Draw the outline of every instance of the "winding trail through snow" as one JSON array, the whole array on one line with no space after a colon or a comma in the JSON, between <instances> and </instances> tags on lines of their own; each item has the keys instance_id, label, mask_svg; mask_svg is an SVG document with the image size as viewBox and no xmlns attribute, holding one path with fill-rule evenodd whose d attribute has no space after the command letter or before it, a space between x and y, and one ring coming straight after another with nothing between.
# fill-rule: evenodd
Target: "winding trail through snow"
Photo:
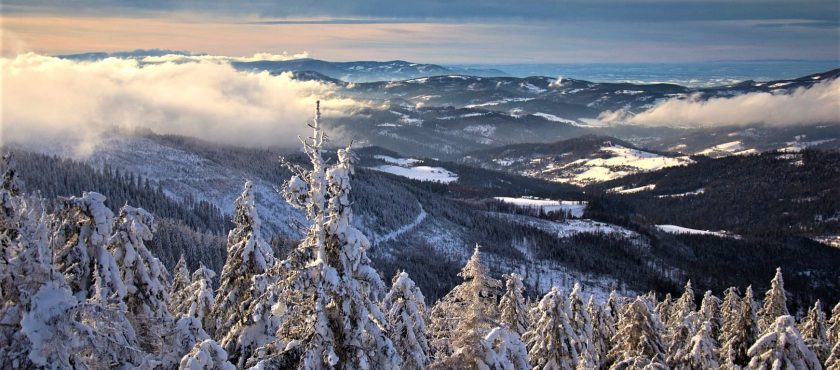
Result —
<instances>
[{"instance_id":1,"label":"winding trail through snow","mask_svg":"<svg viewBox=\"0 0 840 370\"><path fill-rule=\"evenodd\" d=\"M418 206L420 207L420 211L415 220L396 229L380 237L378 237L374 243L374 245L379 245L380 243L390 241L409 231L417 226L426 218L427 214L420 203L418 201Z\"/></svg>"}]
</instances>

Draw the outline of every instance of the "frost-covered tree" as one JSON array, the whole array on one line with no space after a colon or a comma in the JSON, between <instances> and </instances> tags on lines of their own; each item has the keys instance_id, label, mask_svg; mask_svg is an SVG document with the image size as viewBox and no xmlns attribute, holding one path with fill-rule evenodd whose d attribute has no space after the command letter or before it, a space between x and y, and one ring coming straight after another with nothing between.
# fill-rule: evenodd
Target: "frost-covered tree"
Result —
<instances>
[{"instance_id":1,"label":"frost-covered tree","mask_svg":"<svg viewBox=\"0 0 840 370\"><path fill-rule=\"evenodd\" d=\"M830 354L825 364L825 370L840 370L840 343L834 345Z\"/></svg>"},{"instance_id":2,"label":"frost-covered tree","mask_svg":"<svg viewBox=\"0 0 840 370\"><path fill-rule=\"evenodd\" d=\"M393 279L391 289L384 299L383 304L386 315L391 328L391 339L403 361L401 368L406 369L423 369L430 363L430 349L426 335L426 328L425 321L426 313L425 298L406 272L399 272Z\"/></svg>"},{"instance_id":3,"label":"frost-covered tree","mask_svg":"<svg viewBox=\"0 0 840 370\"><path fill-rule=\"evenodd\" d=\"M180 361L179 370L234 370L237 368L228 361L228 356L224 349L217 343L211 339L208 339L196 344L189 353L184 356Z\"/></svg>"},{"instance_id":4,"label":"frost-covered tree","mask_svg":"<svg viewBox=\"0 0 840 370\"><path fill-rule=\"evenodd\" d=\"M492 351L488 351L484 358L490 358L486 362L490 369L509 370L524 370L531 369L529 362L528 352L526 347L517 333L505 327L494 327L487 335L484 340Z\"/></svg>"},{"instance_id":5,"label":"frost-covered tree","mask_svg":"<svg viewBox=\"0 0 840 370\"><path fill-rule=\"evenodd\" d=\"M822 309L821 302L817 300L804 319L799 328L803 338L808 346L817 356L823 362L827 359L831 350L830 342L827 336L827 328L825 315Z\"/></svg>"},{"instance_id":6,"label":"frost-covered tree","mask_svg":"<svg viewBox=\"0 0 840 370\"><path fill-rule=\"evenodd\" d=\"M187 286L190 285L190 273L187 267L184 255L182 253L173 271L172 278L172 282L169 291L169 295L168 306L171 313L177 317L180 312L177 307L181 307Z\"/></svg>"},{"instance_id":7,"label":"frost-covered tree","mask_svg":"<svg viewBox=\"0 0 840 370\"><path fill-rule=\"evenodd\" d=\"M477 315L476 330L472 338L481 338L491 329L496 326L495 320L498 316L496 299L501 286L501 282L491 277L488 269L482 260L482 254L477 244L472 255L459 274L465 281L454 288L432 308L430 331L431 343L436 359L442 359L454 353L453 338L460 334L458 327L461 323L463 317L469 314Z\"/></svg>"},{"instance_id":8,"label":"frost-covered tree","mask_svg":"<svg viewBox=\"0 0 840 370\"><path fill-rule=\"evenodd\" d=\"M220 277L219 284L210 316L213 320L205 320L206 330L217 338L219 343L229 355L232 362L245 361L256 348L268 341L265 336L255 335L247 329L253 326L255 317L247 312L248 307L257 297L255 293L255 276L263 274L275 263L272 250L261 234L261 222L255 205L252 182L247 181L241 196L237 198L234 217L234 229L229 232L227 245L228 255Z\"/></svg>"},{"instance_id":9,"label":"frost-covered tree","mask_svg":"<svg viewBox=\"0 0 840 370\"><path fill-rule=\"evenodd\" d=\"M749 357L747 353L750 347L755 341L759 335L753 292L751 286L747 286L743 299L741 299L736 312L733 314L731 319L724 322L724 326L721 331L721 351L720 356L722 364L732 364L743 367L747 365L749 361Z\"/></svg>"},{"instance_id":10,"label":"frost-covered tree","mask_svg":"<svg viewBox=\"0 0 840 370\"><path fill-rule=\"evenodd\" d=\"M184 316L178 319L173 326L172 332L167 334L166 341L167 348L161 359L161 365L165 368L173 368L177 367L183 357L192 350L195 345L209 339L209 335L204 331L201 322L194 317Z\"/></svg>"},{"instance_id":11,"label":"frost-covered tree","mask_svg":"<svg viewBox=\"0 0 840 370\"><path fill-rule=\"evenodd\" d=\"M662 301L657 304L655 312L659 317L661 322L667 324L671 315L672 306L674 305L672 297L670 293L667 293Z\"/></svg>"},{"instance_id":12,"label":"frost-covered tree","mask_svg":"<svg viewBox=\"0 0 840 370\"><path fill-rule=\"evenodd\" d=\"M614 344L608 355L612 363L610 369L618 370L631 369L666 369L664 347L654 319L647 303L642 298L638 298L622 309L615 334L612 340Z\"/></svg>"},{"instance_id":13,"label":"frost-covered tree","mask_svg":"<svg viewBox=\"0 0 840 370\"><path fill-rule=\"evenodd\" d=\"M595 302L594 297L591 295L587 306L587 310L593 322L593 338L591 343L592 351L596 368L602 368L606 365L607 355L612 345L611 339L615 333L615 328L616 324L612 317L608 312Z\"/></svg>"},{"instance_id":14,"label":"frost-covered tree","mask_svg":"<svg viewBox=\"0 0 840 370\"><path fill-rule=\"evenodd\" d=\"M681 323L688 315L696 310L695 296L690 279L686 284L682 295L674 302L668 318L661 318L666 321L664 323L670 326Z\"/></svg>"},{"instance_id":15,"label":"frost-covered tree","mask_svg":"<svg viewBox=\"0 0 840 370\"><path fill-rule=\"evenodd\" d=\"M506 290L500 301L499 308L501 324L513 331L521 335L526 331L529 324L528 316L529 316L524 296L524 287L521 276L515 273L506 276L505 286Z\"/></svg>"},{"instance_id":16,"label":"frost-covered tree","mask_svg":"<svg viewBox=\"0 0 840 370\"><path fill-rule=\"evenodd\" d=\"M337 163L328 167L322 156L325 136L320 125L320 111L317 106L312 137L304 141L304 150L312 165L311 170L290 166L295 174L283 187L283 196L294 206L303 208L311 225L304 239L280 265L283 279L276 285L282 288L283 305L277 341L260 350L258 366L281 363L285 366L308 369L334 368L353 369L391 369L400 366L400 358L387 333L387 321L378 304L386 287L372 266L366 252L372 246L366 236L354 226L349 194L351 189L350 180L353 170L350 149L337 150Z\"/></svg>"},{"instance_id":17,"label":"frost-covered tree","mask_svg":"<svg viewBox=\"0 0 840 370\"><path fill-rule=\"evenodd\" d=\"M609 295L605 307L605 312L609 313L612 317L614 323L618 321L622 306L626 303L626 298L618 296L618 293L614 290L612 290ZM667 318L663 318L663 320L667 320Z\"/></svg>"},{"instance_id":18,"label":"frost-covered tree","mask_svg":"<svg viewBox=\"0 0 840 370\"><path fill-rule=\"evenodd\" d=\"M702 300L699 311L700 317L702 321L707 321L711 324L712 336L714 338L718 338L720 330L723 324L722 323L721 311L720 306L722 302L720 299L713 295L711 291L706 291Z\"/></svg>"},{"instance_id":19,"label":"frost-covered tree","mask_svg":"<svg viewBox=\"0 0 840 370\"><path fill-rule=\"evenodd\" d=\"M716 369L719 365L718 358L718 344L713 335L713 325L708 321L704 321L700 326L695 335L689 340L688 345L679 351L675 357L675 369L696 370Z\"/></svg>"},{"instance_id":20,"label":"frost-covered tree","mask_svg":"<svg viewBox=\"0 0 840 370\"><path fill-rule=\"evenodd\" d=\"M759 328L764 330L774 323L778 317L790 315L786 303L786 294L784 288L784 283L781 268L777 268L776 273L771 282L771 288L765 293L765 297L763 302L763 306L758 313L759 323Z\"/></svg>"},{"instance_id":21,"label":"frost-covered tree","mask_svg":"<svg viewBox=\"0 0 840 370\"><path fill-rule=\"evenodd\" d=\"M184 288L183 300L174 309L173 314L180 316L186 316L195 318L204 325L210 318L210 313L215 300L212 285L212 279L216 276L215 272L205 267L203 263L200 263L199 268L193 272L190 284Z\"/></svg>"},{"instance_id":22,"label":"frost-covered tree","mask_svg":"<svg viewBox=\"0 0 840 370\"><path fill-rule=\"evenodd\" d=\"M108 249L113 256L126 291L123 300L127 309L128 317L134 326L142 348L147 352L160 353L162 344L161 339L164 333L171 330L172 319L167 307L168 293L166 287L168 278L166 268L145 246L144 241L152 239L154 230L154 217L143 209L126 205L121 208L115 227L115 232L108 244Z\"/></svg>"},{"instance_id":23,"label":"frost-covered tree","mask_svg":"<svg viewBox=\"0 0 840 370\"><path fill-rule=\"evenodd\" d=\"M113 212L104 205L105 195L93 192L86 192L80 197L63 198L63 206L58 216L59 225L51 237L51 247L53 251L55 268L64 275L74 295L81 300L92 299L100 302L117 303L121 304L126 292L118 267L111 253L106 249L106 245L112 234Z\"/></svg>"},{"instance_id":24,"label":"frost-covered tree","mask_svg":"<svg viewBox=\"0 0 840 370\"><path fill-rule=\"evenodd\" d=\"M568 298L567 303L569 307L570 317L569 317L572 327L575 332L577 339L575 344L578 354L582 356L589 351L589 346L592 340L593 335L592 320L586 309L585 305L580 297L581 285L576 282L573 286ZM591 359L593 355L586 356Z\"/></svg>"},{"instance_id":25,"label":"frost-covered tree","mask_svg":"<svg viewBox=\"0 0 840 370\"><path fill-rule=\"evenodd\" d=\"M459 274L465 281L455 288L435 305L432 314L432 325L433 347L435 351L435 359L432 368L507 368L506 363L517 364L516 356L522 355L519 350L521 343L518 334L497 325L498 314L496 300L501 283L489 275L489 271L483 261L480 248L477 244L474 253Z\"/></svg>"},{"instance_id":26,"label":"frost-covered tree","mask_svg":"<svg viewBox=\"0 0 840 370\"><path fill-rule=\"evenodd\" d=\"M561 369L575 369L580 359L576 344L578 340L577 335L570 321L571 312L563 297L562 293L557 287L553 287L540 301L534 310L536 319L522 338L528 349L529 358L534 369L542 369L546 370Z\"/></svg>"},{"instance_id":27,"label":"frost-covered tree","mask_svg":"<svg viewBox=\"0 0 840 370\"><path fill-rule=\"evenodd\" d=\"M724 334L727 328L732 328L737 319L740 306L740 298L738 289L734 287L730 287L724 291L724 297L720 305L721 327L717 338L722 344L725 340L725 336Z\"/></svg>"},{"instance_id":28,"label":"frost-covered tree","mask_svg":"<svg viewBox=\"0 0 840 370\"><path fill-rule=\"evenodd\" d=\"M795 325L795 319L787 314L777 318L774 323L767 327L763 335L750 347L748 354L751 359L749 363L749 369L791 369L814 370L822 368L818 358L806 345Z\"/></svg>"},{"instance_id":29,"label":"frost-covered tree","mask_svg":"<svg viewBox=\"0 0 840 370\"><path fill-rule=\"evenodd\" d=\"M828 322L829 326L827 330L828 332L828 336L832 346L836 346L840 341L840 301L831 309L831 316Z\"/></svg>"}]
</instances>

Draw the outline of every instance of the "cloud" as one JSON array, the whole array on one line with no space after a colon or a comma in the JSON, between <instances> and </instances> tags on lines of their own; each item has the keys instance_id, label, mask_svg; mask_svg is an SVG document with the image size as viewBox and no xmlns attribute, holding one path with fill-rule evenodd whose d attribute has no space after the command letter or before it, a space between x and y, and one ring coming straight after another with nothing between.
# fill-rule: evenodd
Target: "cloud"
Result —
<instances>
[{"instance_id":1,"label":"cloud","mask_svg":"<svg viewBox=\"0 0 840 370\"><path fill-rule=\"evenodd\" d=\"M117 130L151 129L157 133L184 135L222 143L257 146L295 145L298 134L306 132L304 122L311 119L315 101L321 99L325 117L347 114L364 103L336 96L336 85L313 81L297 81L289 74L272 75L267 72L245 72L235 70L229 63L203 60L180 63L167 62L143 65L136 60L112 58L91 62L81 62L29 53L11 59L1 58L2 96L0 141L30 144L43 144L58 139L80 151L92 148L103 134Z\"/></svg>"},{"instance_id":2,"label":"cloud","mask_svg":"<svg viewBox=\"0 0 840 370\"><path fill-rule=\"evenodd\" d=\"M284 52L282 54L260 53L256 53L250 57L236 57L213 55L197 55L175 54L169 54L157 56L146 56L142 58L142 62L149 63L181 62L194 61L227 62L246 62L269 61L285 61L289 60L309 58L309 53L305 51L301 53L291 54Z\"/></svg>"},{"instance_id":3,"label":"cloud","mask_svg":"<svg viewBox=\"0 0 840 370\"><path fill-rule=\"evenodd\" d=\"M620 112L604 112L600 118L604 121L624 121L628 123L648 125L700 127L734 125L763 124L777 126L828 123L840 123L840 78L815 84L809 88L801 88L785 93L750 93L732 97L701 100L694 96L687 99L670 99L632 117Z\"/></svg>"}]
</instances>

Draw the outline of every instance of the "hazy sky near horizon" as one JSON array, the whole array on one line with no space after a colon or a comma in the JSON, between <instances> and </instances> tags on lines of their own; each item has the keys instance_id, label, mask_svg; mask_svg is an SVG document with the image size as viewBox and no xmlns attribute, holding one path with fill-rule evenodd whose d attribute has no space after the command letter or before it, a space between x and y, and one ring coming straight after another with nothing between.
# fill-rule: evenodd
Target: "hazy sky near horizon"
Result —
<instances>
[{"instance_id":1,"label":"hazy sky near horizon","mask_svg":"<svg viewBox=\"0 0 840 370\"><path fill-rule=\"evenodd\" d=\"M0 5L3 57L30 51L50 55L98 51L121 51L145 48L184 50L220 55L243 56L261 52L308 53L311 57L330 60L383 60L398 59L435 63L565 63L678 62L771 59L840 60L840 2L833 0L720 0L706 1L684 0L541 0L514 2L505 0L399 1L370 0L348 1L337 0L253 1L242 3L203 0L179 1L82 0L70 2L50 0L6 0Z\"/></svg>"}]
</instances>

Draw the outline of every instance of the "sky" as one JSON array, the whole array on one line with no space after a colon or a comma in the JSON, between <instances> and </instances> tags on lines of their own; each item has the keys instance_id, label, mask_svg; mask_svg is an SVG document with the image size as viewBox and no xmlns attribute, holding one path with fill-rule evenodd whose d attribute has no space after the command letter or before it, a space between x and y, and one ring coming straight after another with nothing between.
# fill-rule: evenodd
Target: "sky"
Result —
<instances>
[{"instance_id":1,"label":"sky","mask_svg":"<svg viewBox=\"0 0 840 370\"><path fill-rule=\"evenodd\" d=\"M50 55L98 51L119 51L156 48L245 57L260 52L300 54L327 60L406 60L429 63L577 63L696 62L722 60L790 59L805 60L840 60L840 2L833 0L722 0L706 1L684 0L544 0L522 1L496 0L434 0L430 1L338 0L252 1L241 3L203 0L185 1L82 0L67 2L52 0L4 0L1 5L2 55L8 58L26 52Z\"/></svg>"}]
</instances>

